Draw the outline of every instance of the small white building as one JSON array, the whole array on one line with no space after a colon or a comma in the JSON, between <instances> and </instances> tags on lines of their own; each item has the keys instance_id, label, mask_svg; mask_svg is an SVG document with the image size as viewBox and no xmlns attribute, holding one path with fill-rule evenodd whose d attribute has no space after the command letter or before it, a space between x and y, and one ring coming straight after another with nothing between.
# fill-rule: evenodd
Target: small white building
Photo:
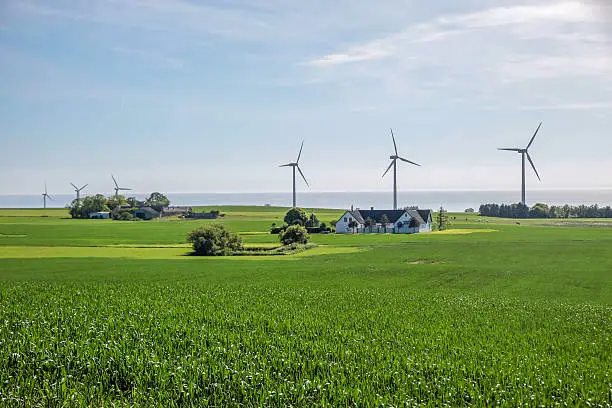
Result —
<instances>
[{"instance_id":1,"label":"small white building","mask_svg":"<svg viewBox=\"0 0 612 408\"><path fill-rule=\"evenodd\" d=\"M110 212L93 212L89 214L89 218L92 219L109 219L110 217Z\"/></svg>"},{"instance_id":2,"label":"small white building","mask_svg":"<svg viewBox=\"0 0 612 408\"><path fill-rule=\"evenodd\" d=\"M432 231L432 215L431 210L363 210L358 209L346 211L336 224L336 233L385 233L408 234Z\"/></svg>"}]
</instances>

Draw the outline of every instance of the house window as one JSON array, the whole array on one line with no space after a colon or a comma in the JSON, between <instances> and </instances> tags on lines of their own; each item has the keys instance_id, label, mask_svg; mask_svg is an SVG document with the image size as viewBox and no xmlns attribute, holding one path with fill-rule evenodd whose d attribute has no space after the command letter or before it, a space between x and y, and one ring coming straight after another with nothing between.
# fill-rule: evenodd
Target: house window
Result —
<instances>
[{"instance_id":1,"label":"house window","mask_svg":"<svg viewBox=\"0 0 612 408\"><path fill-rule=\"evenodd\" d=\"M344 220L345 223L348 222L347 219L347 217L345 217Z\"/></svg>"}]
</instances>

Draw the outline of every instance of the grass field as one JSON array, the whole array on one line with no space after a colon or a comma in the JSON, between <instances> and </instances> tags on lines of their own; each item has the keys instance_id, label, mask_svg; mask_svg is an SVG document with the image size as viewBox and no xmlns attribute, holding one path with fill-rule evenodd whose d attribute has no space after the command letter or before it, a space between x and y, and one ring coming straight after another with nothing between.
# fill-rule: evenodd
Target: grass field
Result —
<instances>
[{"instance_id":1,"label":"grass field","mask_svg":"<svg viewBox=\"0 0 612 408\"><path fill-rule=\"evenodd\" d=\"M266 233L272 222L281 223L285 209L270 207L221 207L225 219L214 221L180 221L122 222L68 219L65 210L0 210L0 406L403 406L612 406L612 224L585 220L564 222L497 220L454 214L453 231L417 235L315 235L316 249L289 256L214 258L189 257L185 234L203 223L218 222L241 234L248 245L272 245L278 238ZM342 211L316 210L319 219L328 222L340 216Z\"/></svg>"}]
</instances>

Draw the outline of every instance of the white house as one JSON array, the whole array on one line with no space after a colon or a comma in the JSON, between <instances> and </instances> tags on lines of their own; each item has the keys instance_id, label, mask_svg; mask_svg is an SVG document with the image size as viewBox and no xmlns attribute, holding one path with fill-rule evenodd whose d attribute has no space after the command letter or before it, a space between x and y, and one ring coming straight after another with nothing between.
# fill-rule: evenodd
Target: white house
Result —
<instances>
[{"instance_id":1,"label":"white house","mask_svg":"<svg viewBox=\"0 0 612 408\"><path fill-rule=\"evenodd\" d=\"M358 209L346 211L336 224L336 233L395 233L408 234L432 231L432 219L431 210L363 210ZM387 222L383 223L386 217Z\"/></svg>"}]
</instances>

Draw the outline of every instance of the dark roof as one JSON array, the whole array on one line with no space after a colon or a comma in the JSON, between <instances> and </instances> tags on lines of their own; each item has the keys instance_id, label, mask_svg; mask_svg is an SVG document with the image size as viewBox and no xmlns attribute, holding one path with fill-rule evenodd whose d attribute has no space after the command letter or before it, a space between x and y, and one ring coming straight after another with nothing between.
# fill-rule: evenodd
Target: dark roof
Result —
<instances>
[{"instance_id":1,"label":"dark roof","mask_svg":"<svg viewBox=\"0 0 612 408\"><path fill-rule=\"evenodd\" d=\"M419 226L426 223L421 216L418 210L406 210L407 213L412 217L411 224L412 227L413 221L417 220L416 221L418 227Z\"/></svg>"},{"instance_id":2,"label":"dark roof","mask_svg":"<svg viewBox=\"0 0 612 408\"><path fill-rule=\"evenodd\" d=\"M431 210L417 210L422 219L427 223L431 216Z\"/></svg>"},{"instance_id":3,"label":"dark roof","mask_svg":"<svg viewBox=\"0 0 612 408\"><path fill-rule=\"evenodd\" d=\"M403 210L357 210L360 214L364 221L369 218L373 219L377 223L381 223L381 216L386 215L390 223L394 223L406 212Z\"/></svg>"},{"instance_id":4,"label":"dark roof","mask_svg":"<svg viewBox=\"0 0 612 408\"><path fill-rule=\"evenodd\" d=\"M143 207L136 210L137 212L140 211L147 213L154 216L158 216L160 214L156 210L150 207Z\"/></svg>"}]
</instances>

